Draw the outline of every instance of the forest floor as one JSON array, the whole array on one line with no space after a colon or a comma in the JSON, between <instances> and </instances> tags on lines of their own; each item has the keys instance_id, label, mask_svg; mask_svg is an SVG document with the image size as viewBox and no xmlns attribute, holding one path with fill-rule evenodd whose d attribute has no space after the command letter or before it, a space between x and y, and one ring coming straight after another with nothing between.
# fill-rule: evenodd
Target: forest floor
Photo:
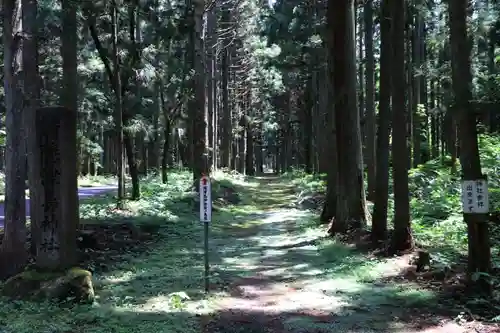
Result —
<instances>
[{"instance_id":1,"label":"forest floor","mask_svg":"<svg viewBox=\"0 0 500 333\"><path fill-rule=\"evenodd\" d=\"M214 215L210 228L211 293L207 296L203 291L203 227L198 221L198 204L185 190L191 179L190 174L173 174L167 186L152 181L143 183L143 200L130 202L125 210L118 211L108 196L87 200L81 207L82 219L89 234L105 233L97 245L82 249L86 257L84 266L93 270L98 301L93 305L68 306L4 300L0 300L0 333L90 333L175 332L251 333L396 332L447 332L500 332L498 328L475 321L463 321L459 309L442 302L437 292L403 278L401 274L408 266L409 257L381 258L325 236L325 230L316 226L317 217L311 212L295 208L296 188L290 181L275 177L252 178L246 181L237 176L221 176L213 182Z\"/></svg>"},{"instance_id":2,"label":"forest floor","mask_svg":"<svg viewBox=\"0 0 500 333\"><path fill-rule=\"evenodd\" d=\"M225 236L213 241L222 259L216 271L228 287L227 292L215 301L216 312L201 319L205 332L235 333L240 332L263 333L280 332L309 333L346 332L447 332L500 332L499 328L475 322L461 322L459 312L441 304L436 293L404 278L403 274L409 267L409 256L381 258L369 253L359 251L354 244L344 244L332 239L325 238L325 229L314 227L315 217L309 212L291 207L296 189L277 178L260 178L253 190L252 198L261 212L245 219Z\"/></svg>"}]
</instances>

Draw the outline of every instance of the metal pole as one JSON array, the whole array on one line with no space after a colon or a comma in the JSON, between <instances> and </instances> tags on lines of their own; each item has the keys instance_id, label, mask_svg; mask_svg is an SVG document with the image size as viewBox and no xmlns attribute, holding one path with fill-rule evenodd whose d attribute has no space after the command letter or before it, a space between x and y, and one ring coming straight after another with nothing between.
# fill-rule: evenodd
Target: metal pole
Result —
<instances>
[{"instance_id":1,"label":"metal pole","mask_svg":"<svg viewBox=\"0 0 500 333\"><path fill-rule=\"evenodd\" d=\"M205 270L204 274L205 286L205 292L209 293L209 242L208 238L209 228L209 223L205 221L204 226L204 248Z\"/></svg>"}]
</instances>

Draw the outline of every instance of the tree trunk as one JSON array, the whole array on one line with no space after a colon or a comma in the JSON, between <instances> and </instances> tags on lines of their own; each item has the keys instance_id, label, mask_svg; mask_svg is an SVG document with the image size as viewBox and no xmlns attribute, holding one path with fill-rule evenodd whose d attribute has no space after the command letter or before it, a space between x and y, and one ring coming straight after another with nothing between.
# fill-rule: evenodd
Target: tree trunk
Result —
<instances>
[{"instance_id":1,"label":"tree trunk","mask_svg":"<svg viewBox=\"0 0 500 333\"><path fill-rule=\"evenodd\" d=\"M229 168L231 164L232 124L232 116L229 101L229 85L230 73L229 69L230 65L230 54L229 47L224 39L224 43L222 53L221 67L222 75L222 110L221 133L221 168ZM223 21L226 17L228 20L230 15L227 10L223 10Z\"/></svg>"},{"instance_id":2,"label":"tree trunk","mask_svg":"<svg viewBox=\"0 0 500 333\"><path fill-rule=\"evenodd\" d=\"M392 31L392 42L393 58L391 59L392 69L392 76L393 132L392 149L394 201L395 208L394 219L394 231L391 241L390 252L395 253L401 251L412 249L414 245L411 229L409 197L408 180L409 154L407 142L407 126L405 74L405 45L404 41L405 23L404 17L405 7L405 0L393 0L391 9Z\"/></svg>"},{"instance_id":3,"label":"tree trunk","mask_svg":"<svg viewBox=\"0 0 500 333\"><path fill-rule=\"evenodd\" d=\"M136 200L140 199L140 188L139 175L136 156L135 151L135 146L132 135L129 131L124 131L123 140L127 159L129 171L131 179L132 187L131 199ZM123 117L123 122L124 126L129 126L129 118L125 113Z\"/></svg>"},{"instance_id":4,"label":"tree trunk","mask_svg":"<svg viewBox=\"0 0 500 333\"><path fill-rule=\"evenodd\" d=\"M192 63L194 64L195 74L193 82L193 86L195 94L191 101L189 109L192 132L191 131L192 163L193 179L198 190L199 180L202 175L208 172L208 168L206 152L206 133L207 129L206 116L205 85L204 47L202 38L203 32L203 16L205 4L203 0L195 0L192 2L193 8L193 15L192 19L193 29L191 35L191 51Z\"/></svg>"},{"instance_id":5,"label":"tree trunk","mask_svg":"<svg viewBox=\"0 0 500 333\"><path fill-rule=\"evenodd\" d=\"M120 65L118 54L118 24L117 5L116 0L112 0L112 14L111 12L112 22L112 58L114 73L110 78L113 82L115 99L114 120L116 139L115 148L116 146L116 158L118 182L118 190L117 207L122 208L125 197L125 188L124 183L125 179L124 156L123 150L124 140L123 121L122 88Z\"/></svg>"},{"instance_id":6,"label":"tree trunk","mask_svg":"<svg viewBox=\"0 0 500 333\"><path fill-rule=\"evenodd\" d=\"M413 153L412 164L414 168L421 164L421 145L422 117L423 110L421 97L422 93L422 82L423 78L422 69L422 61L423 56L422 52L424 40L423 27L423 21L421 5L421 0L417 0L414 8L416 15L414 24L412 45L413 49L413 57L414 75L412 84L413 86L413 124L412 122L413 130Z\"/></svg>"},{"instance_id":7,"label":"tree trunk","mask_svg":"<svg viewBox=\"0 0 500 333\"><path fill-rule=\"evenodd\" d=\"M249 117L247 117L246 122L245 130L246 134L246 139L245 146L246 150L245 161L245 170L247 175L251 176L255 176L255 155L254 132L254 124L249 116L253 116L252 112L252 108L251 101L252 101L251 88L249 88L250 90L247 95L246 111Z\"/></svg>"},{"instance_id":8,"label":"tree trunk","mask_svg":"<svg viewBox=\"0 0 500 333\"><path fill-rule=\"evenodd\" d=\"M354 0L340 2L333 0L329 0L327 18L332 36L332 42L329 48L330 60L334 70L332 80L335 105L335 116L336 124L343 124L336 127L336 131L338 158L338 187L336 213L334 226L331 230L335 232L344 232L351 228L360 228L365 226L369 215L366 204L363 176L362 145L361 139L360 120L357 102L356 83L356 70L355 37L354 31L355 19Z\"/></svg>"},{"instance_id":9,"label":"tree trunk","mask_svg":"<svg viewBox=\"0 0 500 333\"><path fill-rule=\"evenodd\" d=\"M381 7L380 22L381 39L380 54L380 82L379 105L378 126L376 164L376 184L372 225L372 239L375 245L377 245L386 238L387 230L388 201L389 183L389 167L391 120L391 111L390 107L391 99L391 50L390 37L391 31L390 8L389 0L382 0Z\"/></svg>"},{"instance_id":10,"label":"tree trunk","mask_svg":"<svg viewBox=\"0 0 500 333\"><path fill-rule=\"evenodd\" d=\"M338 179L337 142L335 126L335 113L330 111L325 131L328 140L325 140L325 145L328 141L327 147L325 150L326 157L329 157L329 160L327 174L327 186L326 197L320 219L323 223L329 222L336 216L338 191ZM333 72L331 67L329 72Z\"/></svg>"},{"instance_id":11,"label":"tree trunk","mask_svg":"<svg viewBox=\"0 0 500 333\"><path fill-rule=\"evenodd\" d=\"M71 0L62 0L62 9L63 13L62 20L62 44L61 51L63 63L63 89L60 96L61 105L76 113L78 120L78 76L77 67L78 63L77 56L77 45L78 39L77 22L77 3ZM79 205L77 204L74 208L76 213L74 219L74 221L77 227L79 226ZM36 19L35 15L32 19Z\"/></svg>"},{"instance_id":12,"label":"tree trunk","mask_svg":"<svg viewBox=\"0 0 500 333\"><path fill-rule=\"evenodd\" d=\"M168 182L168 157L170 149L170 143L171 127L171 123L169 119L164 114L164 140L162 156L162 167L161 171L162 179L162 183L165 184Z\"/></svg>"},{"instance_id":13,"label":"tree trunk","mask_svg":"<svg viewBox=\"0 0 500 333\"><path fill-rule=\"evenodd\" d=\"M368 184L367 193L369 200L374 200L375 196L376 168L376 120L374 103L375 77L375 65L373 45L373 35L374 31L373 26L373 15L372 0L366 0L364 7L364 19L365 41L366 63L366 86L365 91L366 95L365 102L365 126L364 124L366 138L365 143L366 147L367 177Z\"/></svg>"},{"instance_id":14,"label":"tree trunk","mask_svg":"<svg viewBox=\"0 0 500 333\"><path fill-rule=\"evenodd\" d=\"M479 154L475 112L471 108L472 93L471 88L472 84L471 65L470 61L471 51L467 26L467 14L470 9L468 0L458 0L449 3L450 37L452 52L452 75L453 87L457 108L457 115L460 132L460 159L464 180L476 180L483 179ZM488 274L491 270L491 259L488 220L487 214L474 214L464 213L464 219L468 227L468 270L470 281L474 280L473 275L479 272ZM491 286L488 280L488 276L479 275L476 282L481 291L491 293Z\"/></svg>"},{"instance_id":15,"label":"tree trunk","mask_svg":"<svg viewBox=\"0 0 500 333\"><path fill-rule=\"evenodd\" d=\"M6 124L5 181L5 201L4 205L5 213L4 237L1 246L0 275L6 277L17 273L23 269L27 259L27 253L25 249L26 235L25 187L26 171L26 144L23 118L21 82L20 77L22 66L21 59L23 50L19 39L14 37L21 29L21 0L4 0L3 5L3 32L4 50L4 83L6 114L5 120Z\"/></svg>"},{"instance_id":16,"label":"tree trunk","mask_svg":"<svg viewBox=\"0 0 500 333\"><path fill-rule=\"evenodd\" d=\"M32 254L36 254L36 245L37 239L40 233L40 223L43 218L43 213L38 211L36 203L40 195L37 191L34 185L40 176L36 171L36 162L34 158L38 143L35 137L35 114L40 104L40 94L38 66L38 56L37 27L36 23L37 13L37 1L33 0L22 0L23 30L26 37L23 42L23 81L25 100L23 114L24 112L25 122L27 150L28 182L31 200L29 201L30 209L31 250ZM68 65L67 60L68 54L63 54L63 80L67 77ZM67 22L63 21L63 26L63 42L68 42L65 39L65 33L72 34L65 28ZM78 225L78 216L74 222ZM65 11L67 4L63 3Z\"/></svg>"}]
</instances>

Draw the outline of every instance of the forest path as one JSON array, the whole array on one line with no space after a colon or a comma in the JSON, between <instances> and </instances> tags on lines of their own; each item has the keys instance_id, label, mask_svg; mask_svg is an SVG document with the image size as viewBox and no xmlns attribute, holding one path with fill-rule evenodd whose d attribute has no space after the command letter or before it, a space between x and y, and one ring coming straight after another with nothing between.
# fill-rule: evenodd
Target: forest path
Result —
<instances>
[{"instance_id":1,"label":"forest path","mask_svg":"<svg viewBox=\"0 0 500 333\"><path fill-rule=\"evenodd\" d=\"M400 285L383 279L396 275L407 265L408 258L375 258L334 240L325 238L325 230L314 226L315 216L309 212L293 208L294 185L276 177L256 178L255 186L247 191L257 213L246 212L246 216L212 239L212 247L217 253L217 263L211 271L216 277L218 287L222 285L225 292L219 293L213 300L215 311L209 315L202 316L202 331L212 333L275 333L378 332L418 332L422 333L441 332L451 333L464 332L477 332L463 328L449 319L433 314L430 308L436 301L436 295L404 280Z\"/></svg>"}]
</instances>

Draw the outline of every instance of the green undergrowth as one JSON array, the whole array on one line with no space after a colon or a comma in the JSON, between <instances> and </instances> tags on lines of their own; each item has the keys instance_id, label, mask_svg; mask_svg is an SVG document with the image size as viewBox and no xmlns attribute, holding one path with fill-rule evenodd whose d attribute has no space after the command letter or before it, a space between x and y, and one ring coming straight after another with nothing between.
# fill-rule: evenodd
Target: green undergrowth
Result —
<instances>
[{"instance_id":1,"label":"green undergrowth","mask_svg":"<svg viewBox=\"0 0 500 333\"><path fill-rule=\"evenodd\" d=\"M210 232L211 288L218 291L209 297L203 293L203 226L198 220L199 205L197 197L191 192L192 176L185 172L172 172L166 185L153 177L142 180L142 200L126 201L125 209L117 210L113 197L108 195L85 200L81 205L82 218L86 223L101 224L127 221L138 224L151 223L160 225L158 239L150 243L145 252L125 252L111 258L107 269L93 272L97 299L93 305L62 306L51 303L35 303L0 299L0 331L4 333L38 332L43 333L100 333L165 332L194 333L200 331L197 315L213 312L213 301L226 294L228 283L236 281L238 277L254 276L265 272L276 275L280 281L292 281L326 297L333 310L341 316L357 318L361 321L370 322L371 318L355 316L377 316L380 325L387 325L386 315L410 307L434 304L435 294L410 283L383 282L383 278L396 269L391 259L371 258L355 249L325 236L324 229L316 226L317 215L313 212L297 209L291 205L297 196L298 181L311 185L311 191L325 184L319 181L259 177L249 178L236 174L214 173L212 182L214 209Z\"/></svg>"},{"instance_id":2,"label":"green undergrowth","mask_svg":"<svg viewBox=\"0 0 500 333\"><path fill-rule=\"evenodd\" d=\"M463 220L461 209L460 165L456 173L451 172L449 156L442 160L432 160L410 171L410 192L412 196L411 203L413 228L417 241L437 254L440 260L445 262L454 260L457 256L467 254L467 227ZM498 176L500 169L500 139L493 137L481 135L479 139L482 169L484 174L488 176L490 199L490 211L500 211L500 180ZM500 230L497 225L492 224L491 236L493 247L492 254L498 253L496 245L500 239ZM494 264L498 266L500 258L494 255Z\"/></svg>"},{"instance_id":3,"label":"green undergrowth","mask_svg":"<svg viewBox=\"0 0 500 333\"><path fill-rule=\"evenodd\" d=\"M366 255L354 247L343 244L336 239L326 238L317 244L317 255L312 255L312 260L308 261L314 270L316 280L320 281L321 287L326 293L342 297L345 302L345 308L349 309L370 311L385 307L389 305L395 308L400 307L409 307L436 306L438 301L435 293L416 284L406 281L400 284L393 281L389 282L383 282L385 278L399 273L398 258L385 258Z\"/></svg>"},{"instance_id":4,"label":"green undergrowth","mask_svg":"<svg viewBox=\"0 0 500 333\"><path fill-rule=\"evenodd\" d=\"M198 220L199 209L196 196L191 192L192 174L185 172L171 172L169 176L169 183L164 185L156 178L145 179L141 182L142 198L137 201L127 201L124 210L116 210L114 199L109 195L86 199L81 205L82 220L87 223L102 224L119 222L160 224L158 241L151 243L145 252L126 252L109 259L109 265L105 271L94 272L96 302L92 305L78 305L67 307L49 303L35 303L2 299L0 303L0 331L4 333L22 333L26 332L55 333L70 332L75 333L176 332L199 332L196 314L205 311L210 306L203 292L203 227ZM215 173L213 180L214 213L210 231L212 237L216 237L234 222L257 209L246 196L246 189L256 185L244 180L244 176ZM225 196L229 192L239 204L232 204L225 201Z\"/></svg>"},{"instance_id":5,"label":"green undergrowth","mask_svg":"<svg viewBox=\"0 0 500 333\"><path fill-rule=\"evenodd\" d=\"M281 178L285 179L290 182L295 186L299 193L299 196L301 192L304 196L307 193L315 193L317 192L322 193L326 193L326 175L324 174L316 175L318 174L308 174L302 169L292 169L292 170L281 175Z\"/></svg>"},{"instance_id":6,"label":"green undergrowth","mask_svg":"<svg viewBox=\"0 0 500 333\"><path fill-rule=\"evenodd\" d=\"M415 238L420 245L429 248L436 253L439 260L448 263L467 252L467 230L461 214L461 204L460 165L457 165L457 171L452 173L450 165L450 156L440 159L432 160L409 171L409 187L411 199L412 224ZM482 168L484 173L488 176L490 199L490 211L500 211L500 138L482 135L479 137ZM294 183L302 197L308 193L325 192L325 176L306 175L302 170L294 170L282 176ZM491 235L493 245L498 244L500 240L500 228L496 225L492 225ZM393 200L392 186L390 186L389 201L389 222L392 218L394 204ZM498 266L500 258L494 257L494 263ZM499 253L494 247L492 254Z\"/></svg>"}]
</instances>

